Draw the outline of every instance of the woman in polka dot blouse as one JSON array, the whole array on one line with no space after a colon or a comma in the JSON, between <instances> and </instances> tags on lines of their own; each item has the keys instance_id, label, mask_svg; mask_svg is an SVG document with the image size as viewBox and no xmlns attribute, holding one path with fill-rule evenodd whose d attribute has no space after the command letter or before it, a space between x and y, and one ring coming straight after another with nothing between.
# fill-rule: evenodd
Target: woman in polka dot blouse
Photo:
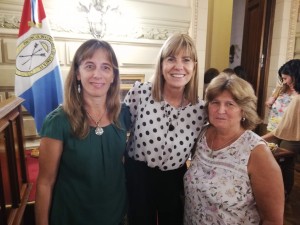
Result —
<instances>
[{"instance_id":1,"label":"woman in polka dot blouse","mask_svg":"<svg viewBox=\"0 0 300 225\"><path fill-rule=\"evenodd\" d=\"M206 119L204 111L204 102L198 98L198 77L196 49L192 39L187 34L174 34L165 42L160 51L154 77L153 82L141 83L137 82L128 93L124 101L130 107L132 126L127 148L127 157L125 165L127 176L129 199L129 208L128 217L130 225L151 225L155 224L164 225L182 225L183 211L182 197L183 191L183 176L186 170L186 161Z\"/></svg>"}]
</instances>

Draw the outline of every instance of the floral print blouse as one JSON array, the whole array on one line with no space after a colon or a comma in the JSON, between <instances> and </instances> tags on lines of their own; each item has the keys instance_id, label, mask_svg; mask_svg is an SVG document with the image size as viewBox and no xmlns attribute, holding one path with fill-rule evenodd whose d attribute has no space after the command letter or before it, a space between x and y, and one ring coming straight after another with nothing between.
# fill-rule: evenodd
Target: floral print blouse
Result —
<instances>
[{"instance_id":1,"label":"floral print blouse","mask_svg":"<svg viewBox=\"0 0 300 225\"><path fill-rule=\"evenodd\" d=\"M207 144L205 135L201 136L197 144L197 149L191 163L191 165L184 177L185 198L184 225L205 225L220 224L224 225L259 224L260 220L252 190L247 170L247 166L251 151L255 147L260 144L266 144L258 135L251 131L245 131L235 142L228 146L217 151L212 151Z\"/></svg>"},{"instance_id":2,"label":"floral print blouse","mask_svg":"<svg viewBox=\"0 0 300 225\"><path fill-rule=\"evenodd\" d=\"M280 94L272 105L272 106L269 113L268 121L267 130L271 132L272 131L276 128L280 122L285 111L293 96L286 93L281 93L283 94Z\"/></svg>"}]
</instances>

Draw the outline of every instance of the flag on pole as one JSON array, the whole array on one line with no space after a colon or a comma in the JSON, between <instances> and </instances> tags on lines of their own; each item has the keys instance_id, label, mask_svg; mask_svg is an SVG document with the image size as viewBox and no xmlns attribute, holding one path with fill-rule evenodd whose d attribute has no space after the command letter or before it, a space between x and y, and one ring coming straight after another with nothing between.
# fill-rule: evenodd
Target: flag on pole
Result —
<instances>
[{"instance_id":1,"label":"flag on pole","mask_svg":"<svg viewBox=\"0 0 300 225\"><path fill-rule=\"evenodd\" d=\"M26 109L34 118L37 130L39 133L46 115L62 103L63 95L62 77L60 70L54 41L46 20L46 16L42 2L42 0L25 0L22 15L17 43L16 69L15 84L15 95L25 99L23 105Z\"/></svg>"}]
</instances>

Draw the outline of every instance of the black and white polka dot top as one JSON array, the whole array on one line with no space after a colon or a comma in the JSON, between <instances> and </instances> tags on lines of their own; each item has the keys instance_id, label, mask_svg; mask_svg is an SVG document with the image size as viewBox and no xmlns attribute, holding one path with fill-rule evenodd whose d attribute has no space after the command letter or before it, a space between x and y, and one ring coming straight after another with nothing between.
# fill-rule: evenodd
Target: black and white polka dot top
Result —
<instances>
[{"instance_id":1,"label":"black and white polka dot top","mask_svg":"<svg viewBox=\"0 0 300 225\"><path fill-rule=\"evenodd\" d=\"M163 171L171 170L179 168L185 163L206 119L206 115L204 111L204 101L200 100L194 105L189 104L183 107L175 108L165 101L157 102L153 100L151 92L152 84L136 82L126 96L124 102L130 109L132 125L131 132L127 146L128 156L136 160L146 162L149 167L158 167Z\"/></svg>"}]
</instances>

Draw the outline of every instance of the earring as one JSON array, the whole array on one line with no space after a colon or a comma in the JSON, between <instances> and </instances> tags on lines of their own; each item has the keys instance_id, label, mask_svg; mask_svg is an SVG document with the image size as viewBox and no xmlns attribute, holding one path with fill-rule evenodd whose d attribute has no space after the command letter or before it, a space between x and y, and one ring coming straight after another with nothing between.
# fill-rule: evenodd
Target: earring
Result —
<instances>
[{"instance_id":1,"label":"earring","mask_svg":"<svg viewBox=\"0 0 300 225\"><path fill-rule=\"evenodd\" d=\"M243 117L242 120L243 123L245 121L245 117Z\"/></svg>"},{"instance_id":2,"label":"earring","mask_svg":"<svg viewBox=\"0 0 300 225\"><path fill-rule=\"evenodd\" d=\"M81 92L81 86L79 81L78 85L77 90L80 95Z\"/></svg>"}]
</instances>

